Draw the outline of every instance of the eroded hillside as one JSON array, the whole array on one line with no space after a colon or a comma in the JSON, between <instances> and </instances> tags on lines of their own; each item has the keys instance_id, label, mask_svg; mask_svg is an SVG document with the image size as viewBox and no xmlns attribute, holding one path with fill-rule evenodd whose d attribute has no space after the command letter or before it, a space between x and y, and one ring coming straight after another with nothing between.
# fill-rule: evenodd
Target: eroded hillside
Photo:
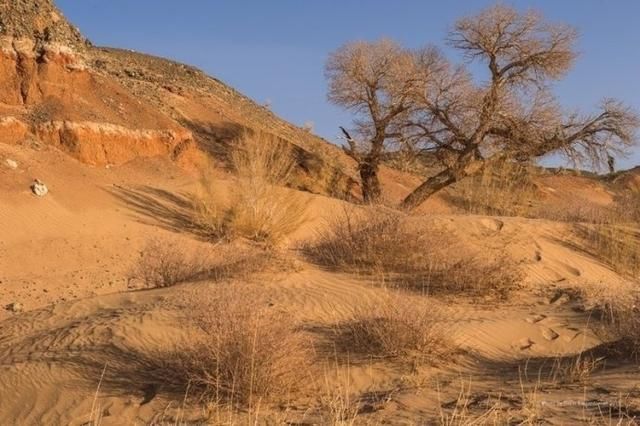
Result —
<instances>
[{"instance_id":1,"label":"eroded hillside","mask_svg":"<svg viewBox=\"0 0 640 426\"><path fill-rule=\"evenodd\" d=\"M59 148L85 163L95 165L118 165L140 157L164 156L192 171L202 165L207 153L224 168L224 153L228 144L245 131L259 131L271 133L296 147L300 165L297 186L310 191L345 196L351 192L353 183L344 164L348 162L339 149L300 128L293 126L221 82L192 67L166 60L128 51L93 47L63 16L49 0L6 2L0 10L0 141L7 144L44 143Z\"/></svg>"}]
</instances>

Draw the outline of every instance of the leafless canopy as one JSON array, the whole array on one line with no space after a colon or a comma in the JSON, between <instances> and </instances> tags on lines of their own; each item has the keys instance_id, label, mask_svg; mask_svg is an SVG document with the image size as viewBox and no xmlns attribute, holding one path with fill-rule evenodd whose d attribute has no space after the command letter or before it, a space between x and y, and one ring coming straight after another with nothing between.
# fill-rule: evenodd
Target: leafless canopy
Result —
<instances>
[{"instance_id":1,"label":"leafless canopy","mask_svg":"<svg viewBox=\"0 0 640 426\"><path fill-rule=\"evenodd\" d=\"M416 150L433 152L443 165L443 171L429 178L404 200L404 207L413 208L437 191L481 169L492 159L527 161L554 153L563 154L572 161L598 166L605 162L610 154L623 154L633 143L639 122L636 114L616 100L604 99L596 113L564 112L551 92L551 83L563 77L571 68L575 59L576 30L567 25L547 22L536 12L521 13L510 7L498 5L456 22L446 38L447 43L461 53L465 60L462 65L451 64L437 48L430 46L415 50L404 49L389 41L350 44L338 50L329 61L326 71L330 82L329 100L357 113L356 130L359 139L368 143L359 148L352 139L347 150L360 163L377 164L384 149L398 144ZM487 66L485 82L471 73L468 65L473 61ZM363 180L363 189L367 190L367 182Z\"/></svg>"},{"instance_id":2,"label":"leafless canopy","mask_svg":"<svg viewBox=\"0 0 640 426\"><path fill-rule=\"evenodd\" d=\"M365 200L372 201L379 196L380 190L376 174L379 160L385 148L385 144L398 136L393 129L399 125L400 119L410 106L411 86L411 79L407 78L406 72L412 65L412 52L389 40L382 40L374 43L364 42L356 42L347 44L332 54L327 62L326 73L329 83L329 100L350 110L356 114L355 126L361 143L359 143L343 128L348 146L344 150L358 162L363 185Z\"/></svg>"}]
</instances>

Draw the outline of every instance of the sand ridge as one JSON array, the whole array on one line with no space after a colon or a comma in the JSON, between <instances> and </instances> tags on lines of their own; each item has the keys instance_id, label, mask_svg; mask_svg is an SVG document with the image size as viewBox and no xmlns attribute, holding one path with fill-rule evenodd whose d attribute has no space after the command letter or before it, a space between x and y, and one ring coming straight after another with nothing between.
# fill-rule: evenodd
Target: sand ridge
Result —
<instances>
[{"instance_id":1,"label":"sand ridge","mask_svg":"<svg viewBox=\"0 0 640 426\"><path fill-rule=\"evenodd\" d=\"M215 291L215 284L195 283L160 290L130 291L127 270L149 237L163 235L181 238L185 244L198 238L176 226L161 214L196 188L193 178L161 161L136 163L108 169L83 165L54 150L32 151L2 146L2 157L15 157L21 165L17 170L3 170L2 208L0 212L2 241L0 305L21 302L26 312L14 314L3 309L0 333L0 388L15 390L0 402L1 417L23 424L83 424L91 411L97 384L104 368L104 387L98 401L106 414L103 424L119 424L137 419L149 423L170 404L171 397L158 388L158 377L128 377L127 362L144 372L144 354L186 338L179 325L180 314L166 302L179 299L193 291ZM571 356L602 342L589 328L589 318L579 311L569 289L586 285L624 288L628 281L594 258L575 250L563 240L568 234L568 224L539 219L440 214L428 214L409 218L415 226L437 226L455 235L471 247L482 248L485 252L506 251L525 273L523 287L507 302L440 299L437 303L444 313L450 334L462 352L452 364L424 374L441 384L439 398L454 397L457 377L487 376L501 365L513 368L534 358ZM310 327L327 326L348 314L351 305L378 298L385 290L369 277L329 271L300 259L298 244L315 236L314 229L326 222L343 202L317 195L306 194L314 212L306 226L291 237L289 252L303 264L298 270L263 274L251 280L269 291L272 304ZM351 365L345 371L353 388L361 392L380 392L393 387L393 399L375 415L400 420L435 414L433 381L420 393L403 381L403 369L375 361ZM31 176L39 176L50 185L51 195L39 200L26 189ZM524 350L521 343L528 339L532 343ZM491 380L500 381L497 371Z\"/></svg>"}]
</instances>

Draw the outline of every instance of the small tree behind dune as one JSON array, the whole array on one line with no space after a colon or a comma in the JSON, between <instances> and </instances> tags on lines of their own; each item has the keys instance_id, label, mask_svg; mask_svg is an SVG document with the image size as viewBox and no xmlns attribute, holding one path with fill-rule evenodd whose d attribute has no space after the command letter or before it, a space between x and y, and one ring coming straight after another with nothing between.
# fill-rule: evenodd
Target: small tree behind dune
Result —
<instances>
[{"instance_id":1,"label":"small tree behind dune","mask_svg":"<svg viewBox=\"0 0 640 426\"><path fill-rule=\"evenodd\" d=\"M358 134L363 140L360 144L342 127L348 146L344 151L357 162L362 186L363 199L367 202L374 202L379 198L381 191L377 172L383 154L396 136L395 132L409 108L411 95L410 84L411 78L405 78L413 60L411 51L390 40L382 40L376 43L358 42L347 44L332 54L327 62L326 73L329 80L329 101L353 111L360 117L355 123Z\"/></svg>"},{"instance_id":2,"label":"small tree behind dune","mask_svg":"<svg viewBox=\"0 0 640 426\"><path fill-rule=\"evenodd\" d=\"M369 43L357 42L345 45L332 54L327 64L330 101L356 113L354 138L344 129L348 144L344 150L358 162L365 201L375 201L380 195L377 173L383 154L389 150L400 149L432 154L441 164L441 171L429 177L404 199L402 206L411 210L440 190L464 178L480 172L486 165L495 161L525 162L558 153L575 162L588 163L595 167L605 164L612 154L623 154L633 144L639 121L636 113L616 100L604 99L595 113L567 112L560 106L551 90L551 84L565 76L573 66L577 33L568 25L548 22L537 12L520 13L509 6L497 5L472 16L458 20L446 38L447 44L463 55L465 62L461 65L452 64L437 48L430 46L420 49L406 49L388 40ZM487 78L474 75L468 65L473 62L485 65Z\"/></svg>"}]
</instances>

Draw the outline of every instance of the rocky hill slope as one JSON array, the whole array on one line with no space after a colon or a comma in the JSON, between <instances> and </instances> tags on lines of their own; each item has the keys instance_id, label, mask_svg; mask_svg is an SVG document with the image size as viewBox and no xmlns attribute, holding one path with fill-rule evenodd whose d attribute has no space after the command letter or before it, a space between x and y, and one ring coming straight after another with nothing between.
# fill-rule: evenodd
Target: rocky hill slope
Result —
<instances>
[{"instance_id":1,"label":"rocky hill slope","mask_svg":"<svg viewBox=\"0 0 640 426\"><path fill-rule=\"evenodd\" d=\"M30 39L43 43L58 43L71 47L75 50L84 50L89 44L79 31L66 20L51 1L31 0L11 0L0 3L0 32L3 36L18 39Z\"/></svg>"},{"instance_id":2,"label":"rocky hill slope","mask_svg":"<svg viewBox=\"0 0 640 426\"><path fill-rule=\"evenodd\" d=\"M51 0L14 0L0 4L0 144L42 143L56 146L82 162L94 165L118 165L140 157L162 156L170 158L185 168L192 168L202 161L203 152L222 162L226 145L244 131L265 131L294 145L300 164L298 187L314 192L344 195L349 191L352 181L343 171L348 160L339 149L319 138L281 119L267 109L219 81L194 68L167 60L129 51L94 47L64 17Z\"/></svg>"},{"instance_id":3,"label":"rocky hill slope","mask_svg":"<svg viewBox=\"0 0 640 426\"><path fill-rule=\"evenodd\" d=\"M357 193L354 162L334 145L280 118L269 110L220 81L191 66L127 50L93 46L79 31L67 21L51 0L4 0L0 5L0 144L32 146L50 145L86 164L97 166L121 165L137 158L163 157L175 162L184 170L195 171L209 157L219 168L224 168L229 144L243 132L268 132L293 146L299 163L296 183L297 189L344 198ZM383 167L381 177L388 201L397 202L420 182L422 171L402 172ZM611 176L616 185L601 181L588 182L606 192L617 192L622 188L636 188L638 170ZM557 187L555 193L560 199L564 198L565 180L576 180L566 175L555 184L546 179L544 186ZM443 193L426 204L442 205ZM586 188L579 180L576 185Z\"/></svg>"}]
</instances>

